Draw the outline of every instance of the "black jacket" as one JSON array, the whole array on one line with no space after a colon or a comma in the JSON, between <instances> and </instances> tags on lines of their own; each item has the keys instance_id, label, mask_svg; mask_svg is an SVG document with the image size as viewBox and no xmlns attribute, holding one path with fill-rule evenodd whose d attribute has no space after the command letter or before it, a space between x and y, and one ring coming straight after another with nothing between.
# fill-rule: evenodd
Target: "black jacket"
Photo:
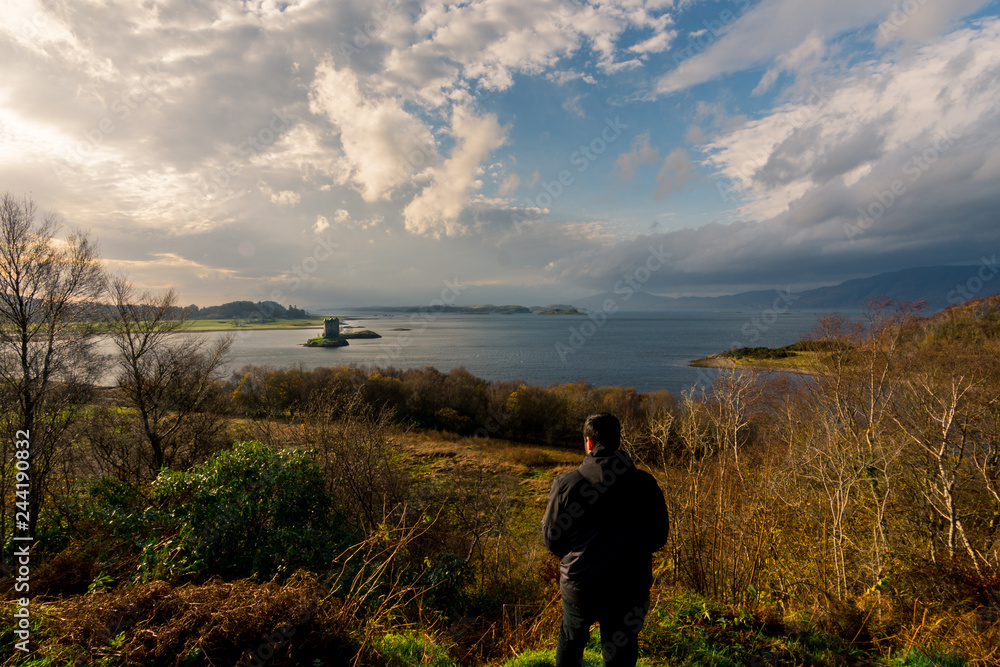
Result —
<instances>
[{"instance_id":1,"label":"black jacket","mask_svg":"<svg viewBox=\"0 0 1000 667\"><path fill-rule=\"evenodd\" d=\"M596 448L576 470L558 476L553 483L542 525L546 547L561 559L560 583L563 594L572 603L582 607L583 598L598 600L622 596L630 597L647 596L652 580L652 553L664 546L668 535L669 523L663 494L653 476L637 469L628 454L620 450L609 452Z\"/></svg>"}]
</instances>

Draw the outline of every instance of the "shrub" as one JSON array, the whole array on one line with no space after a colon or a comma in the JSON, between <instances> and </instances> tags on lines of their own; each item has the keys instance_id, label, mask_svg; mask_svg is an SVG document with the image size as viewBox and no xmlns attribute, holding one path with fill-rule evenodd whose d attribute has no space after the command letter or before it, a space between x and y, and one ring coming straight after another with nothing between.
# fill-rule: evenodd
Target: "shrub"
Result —
<instances>
[{"instance_id":1,"label":"shrub","mask_svg":"<svg viewBox=\"0 0 1000 667\"><path fill-rule=\"evenodd\" d=\"M320 569L327 564L344 536L333 519L332 506L320 468L302 451L279 451L256 442L236 443L232 449L218 454L189 472L163 471L154 482L151 499L155 509L155 520L162 528L162 536L150 539L144 546L142 568L146 576L167 577L183 574L209 575L214 574L235 578L257 575L268 579L275 575L286 575L300 567Z\"/></svg>"}]
</instances>

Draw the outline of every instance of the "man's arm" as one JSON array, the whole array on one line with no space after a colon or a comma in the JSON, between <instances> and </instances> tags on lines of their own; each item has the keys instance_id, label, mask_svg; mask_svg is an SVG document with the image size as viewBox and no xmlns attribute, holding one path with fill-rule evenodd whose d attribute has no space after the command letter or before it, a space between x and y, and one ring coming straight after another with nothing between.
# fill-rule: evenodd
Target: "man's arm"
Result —
<instances>
[{"instance_id":1,"label":"man's arm","mask_svg":"<svg viewBox=\"0 0 1000 667\"><path fill-rule=\"evenodd\" d=\"M542 521L542 531L545 545L552 553L561 558L571 550L570 537L572 518L563 506L562 497L562 487L558 477L554 482L549 495L546 509Z\"/></svg>"},{"instance_id":2,"label":"man's arm","mask_svg":"<svg viewBox=\"0 0 1000 667\"><path fill-rule=\"evenodd\" d=\"M649 540L649 547L651 552L655 552L664 546L669 534L669 519L663 494L655 478L650 475L649 480L648 506L650 510L650 520L647 533Z\"/></svg>"}]
</instances>

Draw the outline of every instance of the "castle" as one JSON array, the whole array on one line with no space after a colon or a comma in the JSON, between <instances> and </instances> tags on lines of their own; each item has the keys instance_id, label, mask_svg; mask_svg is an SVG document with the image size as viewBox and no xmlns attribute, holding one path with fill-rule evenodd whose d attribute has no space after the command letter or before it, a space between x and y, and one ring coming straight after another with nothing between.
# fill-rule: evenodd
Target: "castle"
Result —
<instances>
[{"instance_id":1,"label":"castle","mask_svg":"<svg viewBox=\"0 0 1000 667\"><path fill-rule=\"evenodd\" d=\"M323 337L329 339L335 339L340 338L340 323L339 318L334 317L324 319L324 332Z\"/></svg>"}]
</instances>

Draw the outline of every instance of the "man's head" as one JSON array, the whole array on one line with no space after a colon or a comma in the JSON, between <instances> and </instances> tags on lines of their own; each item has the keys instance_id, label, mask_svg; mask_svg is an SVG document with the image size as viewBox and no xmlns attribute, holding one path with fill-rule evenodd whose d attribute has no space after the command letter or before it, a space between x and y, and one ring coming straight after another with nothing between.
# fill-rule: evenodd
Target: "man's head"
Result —
<instances>
[{"instance_id":1,"label":"man's head","mask_svg":"<svg viewBox=\"0 0 1000 667\"><path fill-rule=\"evenodd\" d=\"M591 453L595 450L600 450L611 453L619 448L621 437L621 426L619 420L611 413L598 413L588 416L584 423L583 432L585 446L587 453Z\"/></svg>"}]
</instances>

